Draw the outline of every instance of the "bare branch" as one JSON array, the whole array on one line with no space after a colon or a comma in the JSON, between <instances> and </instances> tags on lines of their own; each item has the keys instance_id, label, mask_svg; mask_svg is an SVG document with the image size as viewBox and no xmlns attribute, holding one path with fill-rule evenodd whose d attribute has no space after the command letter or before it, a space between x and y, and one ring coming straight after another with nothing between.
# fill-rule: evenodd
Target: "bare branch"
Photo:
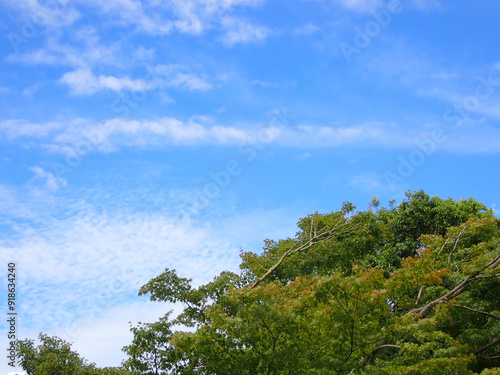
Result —
<instances>
[{"instance_id":1,"label":"bare branch","mask_svg":"<svg viewBox=\"0 0 500 375\"><path fill-rule=\"evenodd\" d=\"M423 307L417 308L411 310L406 314L410 314L414 313L419 314L424 317L437 305L445 302L451 299L456 297L461 294L466 290L468 285L472 282L481 280L487 278L495 277L498 275L488 276L478 276L482 271L488 268L494 268L500 264L500 250L497 256L495 257L483 267L483 270L476 272L463 281L443 296L436 299L430 302Z\"/></svg>"},{"instance_id":2,"label":"bare branch","mask_svg":"<svg viewBox=\"0 0 500 375\"><path fill-rule=\"evenodd\" d=\"M424 317L438 304L443 303L459 295L466 290L468 284L474 281L479 272L478 272L470 276L469 277L447 293L443 296L435 300L430 302L426 305L422 307L410 310L407 314L417 313Z\"/></svg>"},{"instance_id":3,"label":"bare branch","mask_svg":"<svg viewBox=\"0 0 500 375\"><path fill-rule=\"evenodd\" d=\"M499 251L496 257L490 262L486 265L486 269L487 268L493 269L500 265L500 251Z\"/></svg>"},{"instance_id":4,"label":"bare branch","mask_svg":"<svg viewBox=\"0 0 500 375\"><path fill-rule=\"evenodd\" d=\"M350 223L350 217L344 221L339 220L331 229L326 228L317 233L315 228L314 230L314 234L311 232L307 241L302 243L298 241L288 250L284 252L280 259L266 271L266 273L254 282L248 286L251 290L257 286L277 269L283 262L287 258L296 253L303 252L310 248L314 245L328 240L332 238L335 232L339 229L346 226ZM358 227L354 227L349 230L354 231ZM311 221L311 230L313 225Z\"/></svg>"},{"instance_id":5,"label":"bare branch","mask_svg":"<svg viewBox=\"0 0 500 375\"><path fill-rule=\"evenodd\" d=\"M438 255L443 251L445 247L448 243L451 238L451 234L450 234L444 243L439 251L438 250Z\"/></svg>"},{"instance_id":6,"label":"bare branch","mask_svg":"<svg viewBox=\"0 0 500 375\"><path fill-rule=\"evenodd\" d=\"M415 305L418 305L421 299L423 293L423 289L425 288L421 287L418 293L417 300L415 301Z\"/></svg>"},{"instance_id":7,"label":"bare branch","mask_svg":"<svg viewBox=\"0 0 500 375\"><path fill-rule=\"evenodd\" d=\"M451 257L453 253L456 249L460 240L460 238L465 232L467 226L464 226L463 228L458 235L455 241L455 244L452 250L449 254L448 259L448 266L450 266L451 262Z\"/></svg>"},{"instance_id":8,"label":"bare branch","mask_svg":"<svg viewBox=\"0 0 500 375\"><path fill-rule=\"evenodd\" d=\"M500 274L496 274L492 275L486 276L477 277L477 280L480 280L493 278L500 277Z\"/></svg>"}]
</instances>

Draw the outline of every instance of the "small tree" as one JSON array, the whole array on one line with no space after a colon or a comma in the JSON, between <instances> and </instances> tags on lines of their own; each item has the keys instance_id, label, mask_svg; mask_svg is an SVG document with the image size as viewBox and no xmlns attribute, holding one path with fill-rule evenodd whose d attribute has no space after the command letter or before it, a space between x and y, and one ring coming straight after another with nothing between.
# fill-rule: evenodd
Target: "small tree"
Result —
<instances>
[{"instance_id":1,"label":"small tree","mask_svg":"<svg viewBox=\"0 0 500 375\"><path fill-rule=\"evenodd\" d=\"M124 362L124 366L134 371L138 371L144 375L153 375L169 373L175 363L174 356L174 350L170 344L170 340L172 336L171 325L173 324L168 320L171 310L157 322L153 323L140 323L135 327L130 327L134 337L131 345L123 347L123 351L128 354L129 359Z\"/></svg>"},{"instance_id":2,"label":"small tree","mask_svg":"<svg viewBox=\"0 0 500 375\"><path fill-rule=\"evenodd\" d=\"M97 368L94 363L89 363L76 352L71 350L71 344L62 339L55 336L50 338L47 334L39 333L40 345L36 346L33 340L26 339L17 342L17 356L20 366L30 375L138 375L138 374L119 367L113 367Z\"/></svg>"},{"instance_id":3,"label":"small tree","mask_svg":"<svg viewBox=\"0 0 500 375\"><path fill-rule=\"evenodd\" d=\"M73 375L80 374L86 367L90 367L91 365L86 364L84 359L79 357L78 353L71 350L71 344L57 337L50 337L46 334L40 333L39 338L41 344L35 348L34 340L21 340L17 342L17 356L19 359L19 363L24 370L30 375Z\"/></svg>"}]
</instances>

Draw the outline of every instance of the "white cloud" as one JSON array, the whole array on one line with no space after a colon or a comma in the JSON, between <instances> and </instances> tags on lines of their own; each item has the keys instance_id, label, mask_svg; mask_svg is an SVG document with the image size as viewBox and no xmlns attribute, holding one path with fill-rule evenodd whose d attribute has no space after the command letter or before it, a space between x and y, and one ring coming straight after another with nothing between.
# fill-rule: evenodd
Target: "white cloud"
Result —
<instances>
[{"instance_id":1,"label":"white cloud","mask_svg":"<svg viewBox=\"0 0 500 375\"><path fill-rule=\"evenodd\" d=\"M442 5L440 0L413 0L411 3L414 7L421 11L427 11L438 10L442 9Z\"/></svg>"},{"instance_id":2,"label":"white cloud","mask_svg":"<svg viewBox=\"0 0 500 375\"><path fill-rule=\"evenodd\" d=\"M0 123L0 127L1 133L6 135L7 140L13 140L17 138L27 137L34 138L42 138L46 137L51 133L57 130L61 130L65 128L65 124L56 122L40 123L35 123L25 120L8 120Z\"/></svg>"},{"instance_id":3,"label":"white cloud","mask_svg":"<svg viewBox=\"0 0 500 375\"><path fill-rule=\"evenodd\" d=\"M105 43L101 42L98 28L87 26L76 28L68 36L71 41L70 43L65 42L64 33L50 33L47 37L44 47L25 53L15 53L7 56L6 61L13 63L19 63L29 65L39 65L68 66L83 69L87 69L91 66L98 65L99 67L106 66L121 67L147 58L148 54L151 55L151 51L140 49L134 52L134 60L130 59L130 53L125 60L121 42Z\"/></svg>"},{"instance_id":4,"label":"white cloud","mask_svg":"<svg viewBox=\"0 0 500 375\"><path fill-rule=\"evenodd\" d=\"M383 7L386 7L389 1L379 0L334 0L334 3L350 11L358 13L368 13ZM401 1L394 3L397 4L414 8L420 11L427 11L438 10L442 8L440 0L411 0L406 3Z\"/></svg>"},{"instance_id":5,"label":"white cloud","mask_svg":"<svg viewBox=\"0 0 500 375\"><path fill-rule=\"evenodd\" d=\"M382 189L385 191L387 187L383 176L373 172L365 172L349 177L347 185L349 187L353 187L360 190L368 192L377 193Z\"/></svg>"},{"instance_id":6,"label":"white cloud","mask_svg":"<svg viewBox=\"0 0 500 375\"><path fill-rule=\"evenodd\" d=\"M156 120L128 120L112 119L100 124L90 120L78 119L64 123L31 123L19 120L12 120L0 123L0 129L3 129L8 136L7 140L34 138L42 141L39 145L53 152L74 155L80 148L79 144L86 144L91 143L86 152L97 151L108 151L116 149L112 146L122 147L147 146L160 147L171 144L184 145L215 144L237 145L257 135L259 129L249 130L240 129L230 126L211 125L210 118L194 117L184 122L174 118L166 117ZM15 125L24 124L20 127Z\"/></svg>"},{"instance_id":7,"label":"white cloud","mask_svg":"<svg viewBox=\"0 0 500 375\"><path fill-rule=\"evenodd\" d=\"M260 86L264 88L283 88L288 89L293 87L296 86L296 82L272 82L256 79L251 82L252 85Z\"/></svg>"},{"instance_id":8,"label":"white cloud","mask_svg":"<svg viewBox=\"0 0 500 375\"><path fill-rule=\"evenodd\" d=\"M384 5L384 2L381 0L335 0L338 4L347 9L351 11L362 13L366 13L376 9Z\"/></svg>"},{"instance_id":9,"label":"white cloud","mask_svg":"<svg viewBox=\"0 0 500 375\"><path fill-rule=\"evenodd\" d=\"M102 90L110 90L119 92L125 89L132 91L140 91L148 89L148 83L143 80L133 80L128 77L119 77L102 75L96 76L88 69L80 69L75 71L66 73L62 76L59 82L68 86L73 94L80 95L90 95Z\"/></svg>"},{"instance_id":10,"label":"white cloud","mask_svg":"<svg viewBox=\"0 0 500 375\"><path fill-rule=\"evenodd\" d=\"M264 132L270 137L265 141L278 147L295 148L355 147L370 147L390 149L407 149L415 147L415 139L425 138L429 131L427 126L410 128L392 123L377 122L351 126L331 126L301 125L283 128L276 126L264 127L260 125L242 127L228 126L217 124L208 116L196 116L184 121L169 116L154 120L137 120L111 119L103 122L81 119L58 123L32 123L21 120L11 120L0 123L0 127L7 136L5 142L15 142L22 139L24 143L31 138L31 147L41 147L51 152L71 156L93 152L113 152L124 147L163 148L172 145L221 145L238 146L258 141ZM484 121L474 121L472 126L466 127L461 124L441 124L447 133L455 134L439 148L451 152L469 153L484 152L500 152L500 130ZM489 110L494 114L500 114L499 107L493 107ZM435 129L440 124L429 127ZM467 144L464 139L470 139Z\"/></svg>"},{"instance_id":11,"label":"white cloud","mask_svg":"<svg viewBox=\"0 0 500 375\"><path fill-rule=\"evenodd\" d=\"M149 70L153 76L155 81L159 86L168 87L185 87L192 91L205 91L211 89L213 86L206 80L190 71L189 68L183 65L175 64L171 64L167 65L158 65Z\"/></svg>"},{"instance_id":12,"label":"white cloud","mask_svg":"<svg viewBox=\"0 0 500 375\"><path fill-rule=\"evenodd\" d=\"M239 8L260 6L264 0L173 0L166 2L151 0L142 2L135 0L111 0L107 1L93 0L78 0L71 2L57 2L55 7L43 6L30 0L21 0L14 3L7 0L0 0L13 8L22 9L26 18L35 17L52 26L58 26L74 23L80 16L80 8L94 8L101 17L110 17L107 21L120 25L134 25L141 31L153 35L165 35L176 31L178 32L196 35L220 25L222 19Z\"/></svg>"},{"instance_id":13,"label":"white cloud","mask_svg":"<svg viewBox=\"0 0 500 375\"><path fill-rule=\"evenodd\" d=\"M225 27L226 31L225 35L221 39L224 45L231 47L236 44L243 43L253 43L262 41L269 36L271 32L269 28L261 26L254 25L248 22L242 20L238 20L231 18L225 18L222 23Z\"/></svg>"},{"instance_id":14,"label":"white cloud","mask_svg":"<svg viewBox=\"0 0 500 375\"><path fill-rule=\"evenodd\" d=\"M119 366L126 356L121 350L123 346L131 344L133 336L130 332L129 321L136 325L138 321L145 322L155 322L174 306L158 303L152 303L147 301L144 297L142 302L128 303L114 307L104 312L101 316L94 318L85 318L75 322L69 328L63 327L54 330L53 334L75 344L71 347L85 358L96 363L97 367L114 366Z\"/></svg>"},{"instance_id":15,"label":"white cloud","mask_svg":"<svg viewBox=\"0 0 500 375\"><path fill-rule=\"evenodd\" d=\"M120 92L124 90L133 91L140 91L171 87L176 88L185 88L191 91L208 91L214 86L205 79L190 71L188 67L181 65L171 64L169 65L158 65L152 68L148 68L149 72L144 79L132 79L128 77L118 77L110 75L102 75L96 76L89 68L84 68L74 71L66 73L59 79L59 83L63 84L69 87L71 92L76 95L90 95L103 90L111 90L116 92Z\"/></svg>"},{"instance_id":16,"label":"white cloud","mask_svg":"<svg viewBox=\"0 0 500 375\"><path fill-rule=\"evenodd\" d=\"M31 25L33 31L34 30L38 33L49 27L59 27L72 24L81 17L80 12L69 4L69 2L64 0L41 2L30 0L19 0L14 2L9 0L0 0L0 2L11 8L19 9L23 12L22 14L25 26ZM20 30L19 34L23 33Z\"/></svg>"},{"instance_id":17,"label":"white cloud","mask_svg":"<svg viewBox=\"0 0 500 375\"><path fill-rule=\"evenodd\" d=\"M352 146L372 145L373 146L383 146L391 148L396 147L404 147L411 143L411 132L399 128L396 124L384 123L378 122L349 127L301 125L295 128L285 128L278 141L278 142L293 147L311 147Z\"/></svg>"},{"instance_id":18,"label":"white cloud","mask_svg":"<svg viewBox=\"0 0 500 375\"><path fill-rule=\"evenodd\" d=\"M48 172L39 167L31 167L30 169L35 175L34 181L38 181L42 182L45 187L50 190L54 191L67 184L67 181L63 178L54 176L51 172Z\"/></svg>"}]
</instances>

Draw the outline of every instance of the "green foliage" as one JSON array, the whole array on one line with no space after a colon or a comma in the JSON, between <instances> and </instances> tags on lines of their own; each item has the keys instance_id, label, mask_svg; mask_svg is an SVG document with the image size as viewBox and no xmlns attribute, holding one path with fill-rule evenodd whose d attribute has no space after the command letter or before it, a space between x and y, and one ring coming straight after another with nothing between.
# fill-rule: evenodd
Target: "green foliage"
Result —
<instances>
[{"instance_id":1,"label":"green foliage","mask_svg":"<svg viewBox=\"0 0 500 375\"><path fill-rule=\"evenodd\" d=\"M356 213L353 204L345 203L340 211L323 214L315 213L299 220L296 236L277 241L266 240L261 254L242 252L241 275L225 272L211 282L196 289L185 279L168 270L141 288L140 294L150 293L152 300L182 301L186 307L181 315L166 325L183 324L192 327L191 331L173 332L165 326L163 342L168 342L164 359L170 364L163 368L164 373L188 374L450 374L495 373L500 361L497 345L500 340L500 233L498 221L486 207L473 199L456 201L429 196L420 191L407 193L406 199L397 207L381 208L376 196L366 211ZM132 329L136 338L154 326L140 326ZM149 374L153 367L145 365L143 374Z\"/></svg>"},{"instance_id":2,"label":"green foliage","mask_svg":"<svg viewBox=\"0 0 500 375\"><path fill-rule=\"evenodd\" d=\"M56 337L51 337L40 332L39 337L40 344L36 347L34 341L29 339L17 341L16 348L16 356L19 361L19 365L26 371L28 375L138 375L137 373L131 372L121 368L115 367L97 368L94 363L89 364L82 358L75 351L71 350L71 344L60 338Z\"/></svg>"},{"instance_id":3,"label":"green foliage","mask_svg":"<svg viewBox=\"0 0 500 375\"><path fill-rule=\"evenodd\" d=\"M39 375L74 375L79 374L86 365L83 359L81 359L77 353L71 350L71 346L68 342L56 337L50 337L42 333L38 336L41 344L36 348L33 340L21 340L17 342L17 357L22 368L30 375L34 374Z\"/></svg>"},{"instance_id":4,"label":"green foliage","mask_svg":"<svg viewBox=\"0 0 500 375\"><path fill-rule=\"evenodd\" d=\"M130 327L134 337L132 344L123 348L130 358L124 364L125 367L142 374L149 375L169 373L173 366L172 360L175 356L175 350L170 344L170 337L172 336L171 325L168 319L171 312L169 312L157 322L153 323L139 323L137 327Z\"/></svg>"}]
</instances>

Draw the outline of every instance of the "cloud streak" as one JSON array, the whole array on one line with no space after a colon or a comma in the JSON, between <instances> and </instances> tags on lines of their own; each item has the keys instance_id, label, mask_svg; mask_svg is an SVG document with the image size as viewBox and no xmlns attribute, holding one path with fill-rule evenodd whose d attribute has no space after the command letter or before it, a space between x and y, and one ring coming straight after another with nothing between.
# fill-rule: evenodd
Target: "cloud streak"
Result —
<instances>
[{"instance_id":1,"label":"cloud streak","mask_svg":"<svg viewBox=\"0 0 500 375\"><path fill-rule=\"evenodd\" d=\"M89 151L110 152L126 147L161 148L173 145L180 146L238 146L254 142L262 131L267 131L272 138L268 141L276 147L295 148L356 147L369 147L389 149L411 149L416 147L415 142L426 137L430 130L439 126L435 124L420 128L406 128L398 124L378 122L351 126L333 126L301 125L277 129L275 126L265 127L258 125L251 127L237 127L216 124L210 116L196 116L184 121L171 117L165 117L155 120L135 120L113 119L102 122L97 122L87 119L77 119L66 122L35 123L23 120L9 120L0 123L0 129L4 136L4 142L13 143L30 139L37 140L33 144L52 153L69 155L74 153L79 143L91 141L93 145ZM500 153L500 129L480 120L472 127L462 126L454 129L444 123L442 127L449 137L440 145L440 149L450 152L469 153Z\"/></svg>"}]
</instances>

